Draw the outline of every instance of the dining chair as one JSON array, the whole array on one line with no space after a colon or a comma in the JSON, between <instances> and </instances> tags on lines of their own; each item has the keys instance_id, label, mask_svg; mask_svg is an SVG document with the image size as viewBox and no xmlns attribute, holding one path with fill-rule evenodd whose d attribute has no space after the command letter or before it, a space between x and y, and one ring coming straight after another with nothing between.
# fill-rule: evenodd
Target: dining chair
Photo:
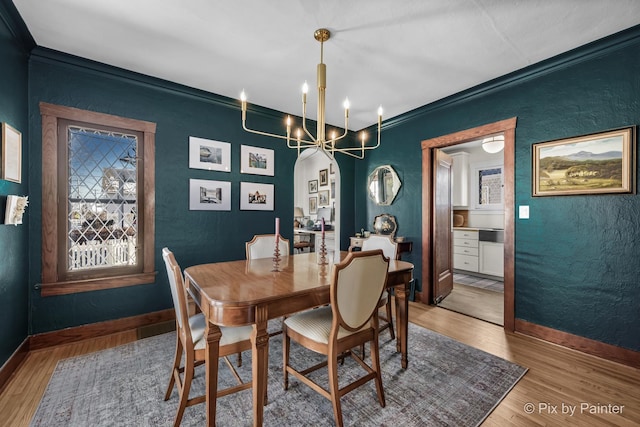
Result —
<instances>
[{"instance_id":1,"label":"dining chair","mask_svg":"<svg viewBox=\"0 0 640 427\"><path fill-rule=\"evenodd\" d=\"M186 407L205 402L206 395L189 398L190 390L195 368L205 363L206 349L206 320L202 312L189 317L186 291L182 272L172 252L166 247L161 250L166 267L175 311L177 339L175 356L169 383L164 400L169 400L175 384L179 395L179 404L174 423L175 427L180 425ZM216 398L247 389L252 387L252 382L243 382L226 356L251 349L250 337L252 332L252 326L232 327L220 326L221 336L219 343L219 356L224 358L238 384L218 391ZM218 370L218 361L210 369ZM184 366L181 366L183 352L185 356Z\"/></svg>"},{"instance_id":2,"label":"dining chair","mask_svg":"<svg viewBox=\"0 0 640 427\"><path fill-rule=\"evenodd\" d=\"M246 249L246 258L247 260L273 257L275 246L275 234L265 234L261 235L254 235L251 241L245 243ZM280 256L288 256L290 251L289 240L280 236L278 244Z\"/></svg>"},{"instance_id":3,"label":"dining chair","mask_svg":"<svg viewBox=\"0 0 640 427\"><path fill-rule=\"evenodd\" d=\"M390 236L384 235L371 235L370 237L363 240L362 246L361 250L366 251L366 250L381 249L386 257L388 257L391 261L397 259L398 249L398 245ZM391 340L395 339L395 335L392 316L391 293L385 290L382 298L386 311L385 317L380 317L380 319L384 321L379 330L382 331L388 328L389 329Z\"/></svg>"},{"instance_id":4,"label":"dining chair","mask_svg":"<svg viewBox=\"0 0 640 427\"><path fill-rule=\"evenodd\" d=\"M340 400L342 396L371 380L375 381L377 395L381 407L385 407L385 402L379 358L378 329L378 309L381 296L386 287L389 260L384 255L382 250L350 252L343 261L334 265L330 287L330 298L331 304L292 315L284 321L283 358L284 390L288 389L288 374L292 374L302 382L332 402L335 421L337 426L343 426L342 412ZM289 356L291 339L307 349L327 356L326 360L311 367L299 370L290 365ZM365 375L340 388L338 378L338 366L340 359L350 356L366 371ZM324 388L306 375L325 366L329 367L329 390ZM370 341L371 351L371 365L369 365L351 349Z\"/></svg>"}]
</instances>

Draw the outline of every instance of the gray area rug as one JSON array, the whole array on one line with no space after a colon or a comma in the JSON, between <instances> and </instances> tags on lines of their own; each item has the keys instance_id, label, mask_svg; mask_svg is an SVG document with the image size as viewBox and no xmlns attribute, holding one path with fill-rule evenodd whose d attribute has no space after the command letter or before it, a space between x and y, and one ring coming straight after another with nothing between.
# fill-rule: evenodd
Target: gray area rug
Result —
<instances>
[{"instance_id":1,"label":"gray area rug","mask_svg":"<svg viewBox=\"0 0 640 427\"><path fill-rule=\"evenodd\" d=\"M385 409L379 406L372 381L341 398L345 426L475 426L480 424L526 372L525 368L409 323L409 369L401 370L400 356L386 331L381 336L381 360L386 401ZM179 400L175 389L169 402L163 400L173 358L176 333L166 333L107 350L59 361L30 426L171 426ZM282 335L270 338L268 402L264 412L264 426L334 426L331 403L291 376L289 390L284 392L282 384ZM252 402L251 389L242 392L220 398L217 404L217 426L252 426ZM292 343L291 358L298 368L311 366L320 356ZM186 408L182 426L203 426L206 418L204 404ZM349 357L339 372L341 382L363 372ZM204 366L196 370L192 393L202 394L204 387ZM245 351L240 372L244 379L251 379L251 353ZM232 374L221 360L219 376L220 385L230 384ZM328 383L325 368L315 372Z\"/></svg>"}]
</instances>

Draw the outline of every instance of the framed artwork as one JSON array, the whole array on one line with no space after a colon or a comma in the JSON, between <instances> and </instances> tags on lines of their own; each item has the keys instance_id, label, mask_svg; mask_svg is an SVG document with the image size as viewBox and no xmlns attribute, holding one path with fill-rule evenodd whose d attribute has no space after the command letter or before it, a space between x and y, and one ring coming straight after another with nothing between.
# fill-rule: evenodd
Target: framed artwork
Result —
<instances>
[{"instance_id":1,"label":"framed artwork","mask_svg":"<svg viewBox=\"0 0 640 427\"><path fill-rule=\"evenodd\" d=\"M189 136L189 168L211 170L227 172L231 172L231 144L229 143Z\"/></svg>"},{"instance_id":2,"label":"framed artwork","mask_svg":"<svg viewBox=\"0 0 640 427\"><path fill-rule=\"evenodd\" d=\"M318 214L317 213L317 197L309 197L309 214L312 215Z\"/></svg>"},{"instance_id":3,"label":"framed artwork","mask_svg":"<svg viewBox=\"0 0 640 427\"><path fill-rule=\"evenodd\" d=\"M250 174L274 176L274 150L251 146L241 145L241 161L240 172L244 174Z\"/></svg>"},{"instance_id":4,"label":"framed artwork","mask_svg":"<svg viewBox=\"0 0 640 427\"><path fill-rule=\"evenodd\" d=\"M330 163L329 168L329 173L331 174L335 174L335 171L333 163L334 162Z\"/></svg>"},{"instance_id":5,"label":"framed artwork","mask_svg":"<svg viewBox=\"0 0 640 427\"><path fill-rule=\"evenodd\" d=\"M311 180L309 181L308 182L308 192L311 193L317 193L318 191L318 180Z\"/></svg>"},{"instance_id":6,"label":"framed artwork","mask_svg":"<svg viewBox=\"0 0 640 427\"><path fill-rule=\"evenodd\" d=\"M272 184L241 182L240 185L240 210L251 210L274 211L274 185Z\"/></svg>"},{"instance_id":7,"label":"framed artwork","mask_svg":"<svg viewBox=\"0 0 640 427\"><path fill-rule=\"evenodd\" d=\"M335 198L335 179L333 176L330 180L330 198L333 199Z\"/></svg>"},{"instance_id":8,"label":"framed artwork","mask_svg":"<svg viewBox=\"0 0 640 427\"><path fill-rule=\"evenodd\" d=\"M229 182L208 180L190 179L189 186L190 201L189 206L189 210L206 210L227 211L231 211L231 183Z\"/></svg>"},{"instance_id":9,"label":"framed artwork","mask_svg":"<svg viewBox=\"0 0 640 427\"><path fill-rule=\"evenodd\" d=\"M0 156L1 163L0 170L0 178L4 180L11 181L17 183L21 183L22 144L21 143L21 133L6 123L2 122L2 146Z\"/></svg>"},{"instance_id":10,"label":"framed artwork","mask_svg":"<svg viewBox=\"0 0 640 427\"><path fill-rule=\"evenodd\" d=\"M635 169L636 131L635 126L594 134L535 144L533 146L533 196L546 196L617 193L635 193Z\"/></svg>"},{"instance_id":11,"label":"framed artwork","mask_svg":"<svg viewBox=\"0 0 640 427\"><path fill-rule=\"evenodd\" d=\"M319 171L319 184L320 186L324 186L328 185L328 169L323 169Z\"/></svg>"},{"instance_id":12,"label":"framed artwork","mask_svg":"<svg viewBox=\"0 0 640 427\"><path fill-rule=\"evenodd\" d=\"M319 191L318 196L318 205L321 206L328 206L329 204L329 190L321 190L323 191Z\"/></svg>"}]
</instances>

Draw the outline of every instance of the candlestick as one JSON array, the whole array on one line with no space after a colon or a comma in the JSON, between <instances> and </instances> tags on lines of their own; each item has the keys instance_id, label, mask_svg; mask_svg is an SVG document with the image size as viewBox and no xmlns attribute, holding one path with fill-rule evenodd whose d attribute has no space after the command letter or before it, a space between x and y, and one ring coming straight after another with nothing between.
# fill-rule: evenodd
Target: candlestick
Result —
<instances>
[{"instance_id":1,"label":"candlestick","mask_svg":"<svg viewBox=\"0 0 640 427\"><path fill-rule=\"evenodd\" d=\"M319 251L319 257L318 264L323 265L327 264L327 260L326 255L327 255L325 239L325 235L324 230L322 232ZM323 225L324 223L324 218L323 220Z\"/></svg>"},{"instance_id":2,"label":"candlestick","mask_svg":"<svg viewBox=\"0 0 640 427\"><path fill-rule=\"evenodd\" d=\"M275 242L278 246L280 226L280 221L279 217L276 217L275 220Z\"/></svg>"},{"instance_id":3,"label":"candlestick","mask_svg":"<svg viewBox=\"0 0 640 427\"><path fill-rule=\"evenodd\" d=\"M325 220L326 219L322 218L321 225L321 229L323 240L325 236Z\"/></svg>"}]
</instances>

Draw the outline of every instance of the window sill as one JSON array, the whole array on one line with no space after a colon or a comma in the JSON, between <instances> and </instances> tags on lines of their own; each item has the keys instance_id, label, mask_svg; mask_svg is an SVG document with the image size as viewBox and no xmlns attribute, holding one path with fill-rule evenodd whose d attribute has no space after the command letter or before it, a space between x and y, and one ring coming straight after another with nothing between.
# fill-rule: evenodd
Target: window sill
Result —
<instances>
[{"instance_id":1,"label":"window sill","mask_svg":"<svg viewBox=\"0 0 640 427\"><path fill-rule=\"evenodd\" d=\"M44 283L39 285L43 297L62 295L99 290L139 285L144 284L150 284L154 283L157 272L152 272L148 273L142 273L123 276L118 276L102 278L48 283Z\"/></svg>"}]
</instances>

